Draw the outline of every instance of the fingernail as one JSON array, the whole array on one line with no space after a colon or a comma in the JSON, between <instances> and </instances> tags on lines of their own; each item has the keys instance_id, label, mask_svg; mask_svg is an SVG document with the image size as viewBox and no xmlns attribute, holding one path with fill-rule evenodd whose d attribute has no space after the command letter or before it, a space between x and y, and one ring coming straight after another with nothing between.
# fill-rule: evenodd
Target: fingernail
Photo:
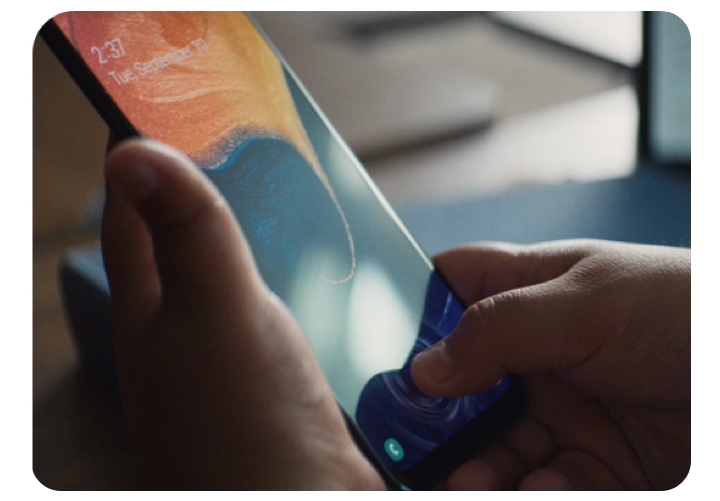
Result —
<instances>
[{"instance_id":1,"label":"fingernail","mask_svg":"<svg viewBox=\"0 0 720 501\"><path fill-rule=\"evenodd\" d=\"M452 369L452 362L446 349L445 342L443 341L418 354L413 360L414 372L417 374L421 374L428 379L437 382L444 382L450 377Z\"/></svg>"}]
</instances>

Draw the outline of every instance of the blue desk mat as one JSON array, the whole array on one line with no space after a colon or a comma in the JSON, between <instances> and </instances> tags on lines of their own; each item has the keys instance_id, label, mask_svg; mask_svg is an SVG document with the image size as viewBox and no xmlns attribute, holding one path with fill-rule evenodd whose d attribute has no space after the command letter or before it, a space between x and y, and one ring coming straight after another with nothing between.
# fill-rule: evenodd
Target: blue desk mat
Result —
<instances>
[{"instance_id":1,"label":"blue desk mat","mask_svg":"<svg viewBox=\"0 0 720 501\"><path fill-rule=\"evenodd\" d=\"M613 180L526 188L499 195L467 200L396 207L397 213L424 250L430 255L471 242L494 241L529 243L572 238L588 238L672 246L691 247L691 195L689 174L680 172L644 166L632 177Z\"/></svg>"}]
</instances>

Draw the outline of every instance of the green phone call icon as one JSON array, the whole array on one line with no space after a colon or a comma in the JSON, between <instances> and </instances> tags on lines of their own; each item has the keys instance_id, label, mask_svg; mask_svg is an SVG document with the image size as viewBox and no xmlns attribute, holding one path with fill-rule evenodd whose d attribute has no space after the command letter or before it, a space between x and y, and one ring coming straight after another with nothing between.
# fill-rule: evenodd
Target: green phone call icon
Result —
<instances>
[{"instance_id":1,"label":"green phone call icon","mask_svg":"<svg viewBox=\"0 0 720 501\"><path fill-rule=\"evenodd\" d=\"M396 439L390 438L385 441L384 446L385 450L388 455L393 461L398 462L402 460L404 456L404 451L402 447Z\"/></svg>"}]
</instances>

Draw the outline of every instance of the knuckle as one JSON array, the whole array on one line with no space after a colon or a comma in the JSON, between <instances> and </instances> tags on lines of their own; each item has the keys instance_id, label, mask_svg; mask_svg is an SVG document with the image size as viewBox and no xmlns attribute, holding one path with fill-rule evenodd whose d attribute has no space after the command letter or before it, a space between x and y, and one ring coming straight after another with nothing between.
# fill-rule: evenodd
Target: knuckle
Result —
<instances>
[{"instance_id":1,"label":"knuckle","mask_svg":"<svg viewBox=\"0 0 720 501\"><path fill-rule=\"evenodd\" d=\"M508 293L500 293L484 299L475 303L466 311L466 315L472 324L473 331L482 330L492 330L499 325L499 311L508 300Z\"/></svg>"}]
</instances>

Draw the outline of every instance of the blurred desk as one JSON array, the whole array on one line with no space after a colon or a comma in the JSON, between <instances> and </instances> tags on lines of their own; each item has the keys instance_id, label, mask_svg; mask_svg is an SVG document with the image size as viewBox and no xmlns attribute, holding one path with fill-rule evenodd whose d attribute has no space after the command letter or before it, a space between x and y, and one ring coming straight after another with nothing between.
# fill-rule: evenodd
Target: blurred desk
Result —
<instances>
[{"instance_id":1,"label":"blurred desk","mask_svg":"<svg viewBox=\"0 0 720 501\"><path fill-rule=\"evenodd\" d=\"M685 173L647 166L629 178L518 189L511 193L472 199L400 206L396 208L400 217L425 251L430 255L473 242L494 241L521 243L525 244L553 240L581 238L603 239L648 244L691 247L691 193L689 176Z\"/></svg>"}]
</instances>

